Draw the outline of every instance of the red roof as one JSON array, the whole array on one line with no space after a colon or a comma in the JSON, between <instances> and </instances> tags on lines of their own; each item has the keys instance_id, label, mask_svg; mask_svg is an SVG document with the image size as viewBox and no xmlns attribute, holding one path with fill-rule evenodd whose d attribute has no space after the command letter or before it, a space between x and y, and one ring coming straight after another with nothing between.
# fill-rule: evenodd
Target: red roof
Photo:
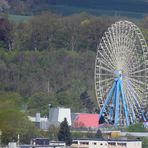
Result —
<instances>
[{"instance_id":1,"label":"red roof","mask_svg":"<svg viewBox=\"0 0 148 148\"><path fill-rule=\"evenodd\" d=\"M78 114L75 118L72 126L75 128L84 127L89 128L87 127L91 127L94 128L99 126L98 119L98 114L80 114L82 113Z\"/></svg>"}]
</instances>

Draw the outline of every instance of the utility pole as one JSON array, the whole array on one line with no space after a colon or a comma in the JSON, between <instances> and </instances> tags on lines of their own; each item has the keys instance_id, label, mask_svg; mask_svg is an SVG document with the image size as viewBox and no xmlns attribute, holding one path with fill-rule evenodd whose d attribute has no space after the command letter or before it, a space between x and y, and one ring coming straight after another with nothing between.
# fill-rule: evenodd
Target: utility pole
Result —
<instances>
[{"instance_id":1,"label":"utility pole","mask_svg":"<svg viewBox=\"0 0 148 148\"><path fill-rule=\"evenodd\" d=\"M2 131L0 129L0 148L2 147L2 140L1 142Z\"/></svg>"}]
</instances>

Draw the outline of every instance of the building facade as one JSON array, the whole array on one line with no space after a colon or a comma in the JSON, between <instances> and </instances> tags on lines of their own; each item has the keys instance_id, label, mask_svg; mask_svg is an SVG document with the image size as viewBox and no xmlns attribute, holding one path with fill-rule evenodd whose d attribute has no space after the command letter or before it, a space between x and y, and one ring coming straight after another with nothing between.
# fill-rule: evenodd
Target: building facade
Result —
<instances>
[{"instance_id":1,"label":"building facade","mask_svg":"<svg viewBox=\"0 0 148 148\"><path fill-rule=\"evenodd\" d=\"M75 139L77 140L73 140L73 142L71 146L73 148L142 148L142 142L138 140L113 140L105 139L107 140L103 139Z\"/></svg>"}]
</instances>

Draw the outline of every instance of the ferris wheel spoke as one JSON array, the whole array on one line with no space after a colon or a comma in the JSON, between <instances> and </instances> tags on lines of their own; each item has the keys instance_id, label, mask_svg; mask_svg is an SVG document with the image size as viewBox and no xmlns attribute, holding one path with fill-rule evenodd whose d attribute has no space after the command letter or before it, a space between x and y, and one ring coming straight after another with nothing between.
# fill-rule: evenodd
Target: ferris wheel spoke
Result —
<instances>
[{"instance_id":1,"label":"ferris wheel spoke","mask_svg":"<svg viewBox=\"0 0 148 148\"><path fill-rule=\"evenodd\" d=\"M143 92L146 86L147 85L141 85L141 84L134 81L135 80L137 79L131 79L127 81L128 84L128 82L134 86L142 92Z\"/></svg>"},{"instance_id":2,"label":"ferris wheel spoke","mask_svg":"<svg viewBox=\"0 0 148 148\"><path fill-rule=\"evenodd\" d=\"M104 39L102 39L106 48L104 49L107 49L107 53L109 53L109 55L112 61L112 62L114 66L115 57L114 59L115 55L114 57L113 54L111 50L109 49L112 49L113 50L110 44L110 42L108 38L107 33L105 33L105 37L102 38ZM107 43L108 43L108 44L107 45Z\"/></svg>"},{"instance_id":3,"label":"ferris wheel spoke","mask_svg":"<svg viewBox=\"0 0 148 148\"><path fill-rule=\"evenodd\" d=\"M100 90L103 94L107 94L110 89L109 88L111 88L111 85L108 85L108 87L107 86L101 87L98 91L100 94ZM110 84L111 84L111 83L110 82Z\"/></svg>"},{"instance_id":4,"label":"ferris wheel spoke","mask_svg":"<svg viewBox=\"0 0 148 148\"><path fill-rule=\"evenodd\" d=\"M109 31L111 36L113 47L114 45L114 50L116 54L117 45L116 44L116 36L114 31L115 31L114 27L112 26L108 29Z\"/></svg>"},{"instance_id":5,"label":"ferris wheel spoke","mask_svg":"<svg viewBox=\"0 0 148 148\"><path fill-rule=\"evenodd\" d=\"M106 36L102 37L102 41L104 44L106 48L103 49L108 51L106 52L108 55L109 56L112 58L111 56L112 54L110 50L111 47L108 45L110 45L108 41L109 41L106 34L104 35Z\"/></svg>"},{"instance_id":6,"label":"ferris wheel spoke","mask_svg":"<svg viewBox=\"0 0 148 148\"><path fill-rule=\"evenodd\" d=\"M144 69L140 69L142 70L137 70L133 72L129 73L130 75L135 74L142 73L140 72L145 72L147 70Z\"/></svg>"},{"instance_id":7,"label":"ferris wheel spoke","mask_svg":"<svg viewBox=\"0 0 148 148\"><path fill-rule=\"evenodd\" d=\"M134 105L132 102L132 101L129 96L130 95L126 93L126 98L127 102L126 100L129 112L129 115L132 123L134 123L134 122L136 118L135 112L133 107Z\"/></svg>"},{"instance_id":8,"label":"ferris wheel spoke","mask_svg":"<svg viewBox=\"0 0 148 148\"><path fill-rule=\"evenodd\" d=\"M135 103L134 99L133 101L133 96L128 92L130 91L127 91L127 95L129 98L130 103L133 104L129 107L130 109L133 105L133 113L134 115L132 116L137 116L135 115L140 113L139 112L136 104Z\"/></svg>"},{"instance_id":9,"label":"ferris wheel spoke","mask_svg":"<svg viewBox=\"0 0 148 148\"><path fill-rule=\"evenodd\" d=\"M110 87L112 83L113 85L113 81L112 80L107 83L108 84L103 85L99 82L96 82L96 83L98 87L97 91L100 91L103 87L104 89L107 88L109 85Z\"/></svg>"},{"instance_id":10,"label":"ferris wheel spoke","mask_svg":"<svg viewBox=\"0 0 148 148\"><path fill-rule=\"evenodd\" d=\"M106 63L108 67L108 64L110 66L114 69L115 66L114 66L112 62L110 62L110 60L105 56L103 54L100 49L99 51L98 49L98 55L99 55L97 59L97 60L102 61L104 61L105 65Z\"/></svg>"},{"instance_id":11,"label":"ferris wheel spoke","mask_svg":"<svg viewBox=\"0 0 148 148\"><path fill-rule=\"evenodd\" d=\"M100 65L99 66L97 65L95 66L101 69L99 70L104 70L113 74L115 72L113 70L106 68Z\"/></svg>"},{"instance_id":12,"label":"ferris wheel spoke","mask_svg":"<svg viewBox=\"0 0 148 148\"><path fill-rule=\"evenodd\" d=\"M135 90L136 90L138 94L141 94L139 95L142 96L145 89L144 88L142 89L141 85L138 85L134 82L130 81L130 83ZM140 97L140 98L141 98L142 97Z\"/></svg>"},{"instance_id":13,"label":"ferris wheel spoke","mask_svg":"<svg viewBox=\"0 0 148 148\"><path fill-rule=\"evenodd\" d=\"M141 100L138 100L137 94L133 93L135 92L131 90L133 90L132 87L127 87L130 88L130 91L129 91L133 97L134 100L138 110L139 117L141 117L141 116L145 118L143 115L141 105L139 102Z\"/></svg>"},{"instance_id":14,"label":"ferris wheel spoke","mask_svg":"<svg viewBox=\"0 0 148 148\"><path fill-rule=\"evenodd\" d=\"M140 72L143 68L145 70L143 67L142 69L140 68L144 66L144 62L141 62L140 64L139 60L137 64L136 62L136 65L128 72L131 73L137 72L137 70L140 70Z\"/></svg>"},{"instance_id":15,"label":"ferris wheel spoke","mask_svg":"<svg viewBox=\"0 0 148 148\"><path fill-rule=\"evenodd\" d=\"M139 75L141 76L137 75L130 75L131 78L137 78L135 79L142 78L148 78L148 76L143 76Z\"/></svg>"},{"instance_id":16,"label":"ferris wheel spoke","mask_svg":"<svg viewBox=\"0 0 148 148\"><path fill-rule=\"evenodd\" d=\"M114 43L113 37L112 36L110 32L112 31L108 30L108 35L109 33L108 38L109 41L110 39L109 44L112 50L111 51L113 59L112 57L113 61L114 65L115 64L117 60L116 55L116 53L114 49L115 49L115 45L111 44L111 42Z\"/></svg>"},{"instance_id":17,"label":"ferris wheel spoke","mask_svg":"<svg viewBox=\"0 0 148 148\"><path fill-rule=\"evenodd\" d=\"M100 44L100 49L102 49L103 50L103 53L104 54L100 53L104 60L108 62L108 64L112 65L112 67L115 67L113 63L112 64L112 60L111 57L108 56L105 50L106 49L103 49L105 47L101 45L103 44ZM101 50L99 50L99 51L100 51Z\"/></svg>"},{"instance_id":18,"label":"ferris wheel spoke","mask_svg":"<svg viewBox=\"0 0 148 148\"><path fill-rule=\"evenodd\" d=\"M139 111L140 107L141 109L140 104L135 93L134 93L133 89L130 89L132 88L128 86L129 92L131 95L133 99L133 102L134 100L136 104L134 104L138 107L138 111Z\"/></svg>"},{"instance_id":19,"label":"ferris wheel spoke","mask_svg":"<svg viewBox=\"0 0 148 148\"><path fill-rule=\"evenodd\" d=\"M100 58L99 61L101 63L102 67L104 67L113 71L115 71L115 68L110 64L112 63L108 64L107 61L103 60L105 59ZM103 64L103 65L102 66L102 64Z\"/></svg>"},{"instance_id":20,"label":"ferris wheel spoke","mask_svg":"<svg viewBox=\"0 0 148 148\"><path fill-rule=\"evenodd\" d=\"M109 35L108 40L110 40L110 42L109 42L112 48L112 52L114 56L115 55L114 59L115 58L116 59L115 46L113 37L113 33L111 32L113 32L111 26L110 28L109 26L107 34L108 32Z\"/></svg>"},{"instance_id":21,"label":"ferris wheel spoke","mask_svg":"<svg viewBox=\"0 0 148 148\"><path fill-rule=\"evenodd\" d=\"M100 76L106 76L114 78L112 77L115 75L111 74L98 73Z\"/></svg>"},{"instance_id":22,"label":"ferris wheel spoke","mask_svg":"<svg viewBox=\"0 0 148 148\"><path fill-rule=\"evenodd\" d=\"M128 31L124 33L123 36L123 44L125 47L129 47L128 46L127 42L129 41L128 38L128 37L130 33L130 31ZM128 30L128 29L127 28L127 30Z\"/></svg>"},{"instance_id":23,"label":"ferris wheel spoke","mask_svg":"<svg viewBox=\"0 0 148 148\"><path fill-rule=\"evenodd\" d=\"M117 39L118 41L117 30L117 25L114 25L113 23L113 36L115 45L115 49L118 50L118 44Z\"/></svg>"},{"instance_id":24,"label":"ferris wheel spoke","mask_svg":"<svg viewBox=\"0 0 148 148\"><path fill-rule=\"evenodd\" d=\"M137 94L134 96L138 96L136 97L140 99L137 99L141 102L139 103L142 104L142 102L140 98L142 98L143 95L141 91L139 90L141 89L136 89L138 88L134 86L136 85L133 85L130 81L127 86L128 88L129 86L130 90L134 93L132 94Z\"/></svg>"},{"instance_id":25,"label":"ferris wheel spoke","mask_svg":"<svg viewBox=\"0 0 148 148\"><path fill-rule=\"evenodd\" d=\"M113 81L115 79L111 78L108 78L110 79L105 79L98 82L101 83L105 83L103 82Z\"/></svg>"}]
</instances>

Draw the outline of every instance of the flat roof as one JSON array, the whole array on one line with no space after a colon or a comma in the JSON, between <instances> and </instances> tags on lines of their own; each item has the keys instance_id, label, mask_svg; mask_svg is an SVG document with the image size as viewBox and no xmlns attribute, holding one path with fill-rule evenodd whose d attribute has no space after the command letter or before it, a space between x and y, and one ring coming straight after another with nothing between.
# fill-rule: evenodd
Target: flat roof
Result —
<instances>
[{"instance_id":1,"label":"flat roof","mask_svg":"<svg viewBox=\"0 0 148 148\"><path fill-rule=\"evenodd\" d=\"M94 141L110 141L108 142L113 141L127 142L137 142L135 141L140 142L142 141L138 139L131 140L133 139L109 139L95 138L76 138L78 139L73 139L73 141L76 140L81 140Z\"/></svg>"}]
</instances>

